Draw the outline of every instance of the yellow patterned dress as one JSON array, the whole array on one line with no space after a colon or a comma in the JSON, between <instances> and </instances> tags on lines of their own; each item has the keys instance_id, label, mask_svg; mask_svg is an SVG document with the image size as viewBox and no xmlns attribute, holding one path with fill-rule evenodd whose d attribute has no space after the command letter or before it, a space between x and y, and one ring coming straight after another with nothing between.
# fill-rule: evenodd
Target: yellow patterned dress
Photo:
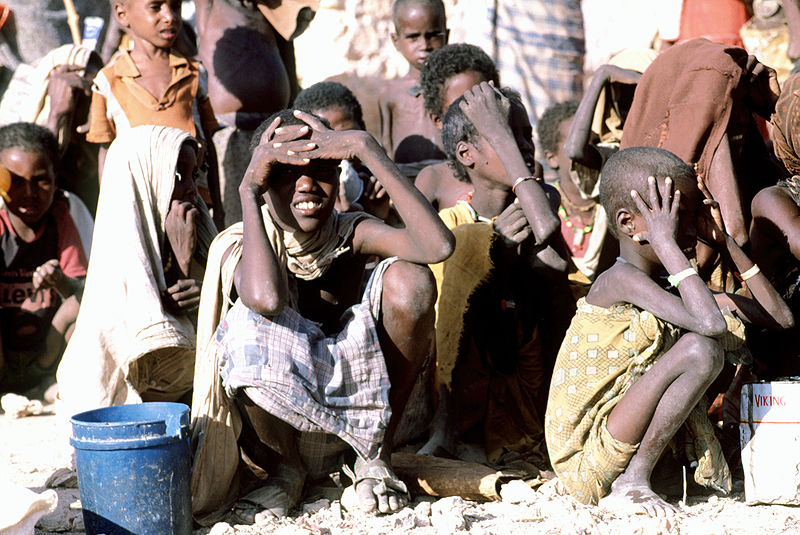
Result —
<instances>
[{"instance_id":1,"label":"yellow patterned dress","mask_svg":"<svg viewBox=\"0 0 800 535\"><path fill-rule=\"evenodd\" d=\"M572 495L581 502L595 504L608 493L612 483L626 468L638 445L621 442L612 437L606 427L607 417L633 382L642 375L679 339L681 332L678 328L628 304L605 308L592 305L581 299L557 357L550 388L545 418L545 437L551 462L555 471ZM693 437L700 464L694 479L704 485L729 491L731 484L729 471L704 411L698 405L689 415L686 424ZM725 315L729 331L720 341L724 349L731 350L742 345L744 326L738 319Z\"/></svg>"}]
</instances>

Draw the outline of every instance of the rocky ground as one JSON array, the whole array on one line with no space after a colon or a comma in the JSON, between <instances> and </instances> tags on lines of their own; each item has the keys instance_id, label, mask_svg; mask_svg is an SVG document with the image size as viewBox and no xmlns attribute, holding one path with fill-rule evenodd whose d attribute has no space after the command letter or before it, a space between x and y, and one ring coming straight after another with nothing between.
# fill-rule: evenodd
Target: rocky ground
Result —
<instances>
[{"instance_id":1,"label":"rocky ground","mask_svg":"<svg viewBox=\"0 0 800 535\"><path fill-rule=\"evenodd\" d=\"M502 501L485 503L467 501L457 497L440 498L416 497L409 507L396 514L383 516L353 515L343 509L335 492L315 493L288 518L245 525L223 523L195 531L196 535L238 535L267 533L286 534L385 534L401 532L419 535L460 533L483 534L614 534L619 533L642 534L668 533L693 534L761 534L800 533L800 508L774 505L747 506L741 491L724 498L715 496L689 497L688 504L682 505L684 517L672 520L648 518L642 515L622 516L581 505L565 495L555 479L534 490L518 480L502 486ZM66 464L64 457L57 454L59 441L56 420L51 407L45 407L45 414L18 419L0 414L0 478L41 493L47 479ZM36 534L83 533L83 527L77 489L58 488L59 501L57 510L41 519L36 529Z\"/></svg>"}]
</instances>

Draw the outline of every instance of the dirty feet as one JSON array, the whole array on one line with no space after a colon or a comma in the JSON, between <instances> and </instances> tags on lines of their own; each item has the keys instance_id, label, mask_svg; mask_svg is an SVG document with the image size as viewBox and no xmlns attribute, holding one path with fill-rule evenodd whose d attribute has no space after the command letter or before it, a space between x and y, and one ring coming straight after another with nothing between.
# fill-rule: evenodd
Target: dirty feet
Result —
<instances>
[{"instance_id":1,"label":"dirty feet","mask_svg":"<svg viewBox=\"0 0 800 535\"><path fill-rule=\"evenodd\" d=\"M279 464L275 472L268 477L266 485L251 492L239 500L234 509L233 515L239 520L251 523L256 522L263 518L273 517L279 518L287 515L291 509L297 504L301 497L305 481L305 472L287 464Z\"/></svg>"},{"instance_id":2,"label":"dirty feet","mask_svg":"<svg viewBox=\"0 0 800 535\"><path fill-rule=\"evenodd\" d=\"M642 514L652 517L664 517L682 514L681 510L661 499L647 484L618 479L612 485L610 494L600 500L599 507L617 513Z\"/></svg>"},{"instance_id":3,"label":"dirty feet","mask_svg":"<svg viewBox=\"0 0 800 535\"><path fill-rule=\"evenodd\" d=\"M389 464L382 459L368 461L358 458L354 466L354 485L344 491L350 494L349 499L343 495L342 502L346 508L351 509L355 507L364 512L372 512L389 513L397 511L407 505L409 497L406 485L394 473ZM348 506L347 501L351 502Z\"/></svg>"}]
</instances>

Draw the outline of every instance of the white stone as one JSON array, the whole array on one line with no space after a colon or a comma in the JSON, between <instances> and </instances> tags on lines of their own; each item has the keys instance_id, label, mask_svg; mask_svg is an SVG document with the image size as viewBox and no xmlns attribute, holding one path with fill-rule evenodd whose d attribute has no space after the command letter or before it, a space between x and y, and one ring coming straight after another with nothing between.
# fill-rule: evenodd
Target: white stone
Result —
<instances>
[{"instance_id":1,"label":"white stone","mask_svg":"<svg viewBox=\"0 0 800 535\"><path fill-rule=\"evenodd\" d=\"M226 522L219 522L214 525L208 535L233 535L235 532L234 528Z\"/></svg>"},{"instance_id":2,"label":"white stone","mask_svg":"<svg viewBox=\"0 0 800 535\"><path fill-rule=\"evenodd\" d=\"M512 503L531 503L537 501L537 494L531 487L521 480L513 480L501 486L500 496L503 502Z\"/></svg>"}]
</instances>

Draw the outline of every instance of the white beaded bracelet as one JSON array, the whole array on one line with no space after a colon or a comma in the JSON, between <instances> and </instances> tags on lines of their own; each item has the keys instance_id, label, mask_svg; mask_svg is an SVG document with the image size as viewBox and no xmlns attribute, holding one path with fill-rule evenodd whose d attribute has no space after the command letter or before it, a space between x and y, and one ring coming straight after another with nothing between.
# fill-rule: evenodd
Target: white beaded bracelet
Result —
<instances>
[{"instance_id":1,"label":"white beaded bracelet","mask_svg":"<svg viewBox=\"0 0 800 535\"><path fill-rule=\"evenodd\" d=\"M670 275L666 278L672 287L678 288L680 282L692 275L698 275L694 268L687 268L674 275Z\"/></svg>"}]
</instances>

